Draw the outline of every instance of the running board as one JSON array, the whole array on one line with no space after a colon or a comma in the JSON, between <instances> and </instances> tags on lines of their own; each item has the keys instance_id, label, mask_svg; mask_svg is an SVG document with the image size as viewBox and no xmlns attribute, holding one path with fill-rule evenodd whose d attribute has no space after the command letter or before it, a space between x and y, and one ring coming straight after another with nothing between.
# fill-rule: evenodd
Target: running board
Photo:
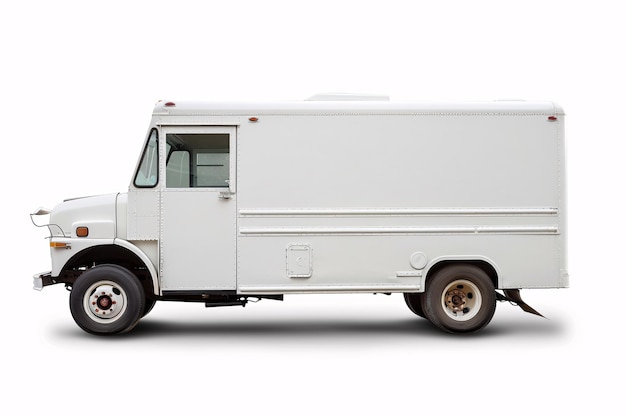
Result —
<instances>
[{"instance_id":1,"label":"running board","mask_svg":"<svg viewBox=\"0 0 626 417\"><path fill-rule=\"evenodd\" d=\"M507 301L511 303L520 307L523 311L546 318L545 317L522 300L519 289L505 289L503 295L497 292L496 293L496 297L498 301Z\"/></svg>"},{"instance_id":2,"label":"running board","mask_svg":"<svg viewBox=\"0 0 626 417\"><path fill-rule=\"evenodd\" d=\"M252 302L254 303L259 301L262 299L271 299L281 301L283 301L283 294L279 295L242 295L244 296L238 295L233 296L231 295L226 295L222 296L218 295L207 295L204 299L205 307L240 306L245 307L248 302ZM254 298L256 301L249 300L249 298Z\"/></svg>"}]
</instances>

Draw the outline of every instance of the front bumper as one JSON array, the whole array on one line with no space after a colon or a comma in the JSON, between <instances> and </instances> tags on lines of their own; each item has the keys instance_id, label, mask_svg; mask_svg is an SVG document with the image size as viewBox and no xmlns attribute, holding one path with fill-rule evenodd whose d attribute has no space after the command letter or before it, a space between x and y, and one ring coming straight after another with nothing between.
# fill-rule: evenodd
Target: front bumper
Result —
<instances>
[{"instance_id":1,"label":"front bumper","mask_svg":"<svg viewBox=\"0 0 626 417\"><path fill-rule=\"evenodd\" d=\"M38 273L33 276L33 290L41 291L45 286L52 285L58 283L51 277L51 271L44 272Z\"/></svg>"}]
</instances>

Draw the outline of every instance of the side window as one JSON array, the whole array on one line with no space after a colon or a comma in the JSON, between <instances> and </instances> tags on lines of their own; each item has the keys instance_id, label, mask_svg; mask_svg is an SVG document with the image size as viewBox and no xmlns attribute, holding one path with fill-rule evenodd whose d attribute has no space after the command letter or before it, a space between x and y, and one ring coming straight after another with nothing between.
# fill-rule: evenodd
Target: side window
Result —
<instances>
[{"instance_id":1,"label":"side window","mask_svg":"<svg viewBox=\"0 0 626 417\"><path fill-rule=\"evenodd\" d=\"M134 180L134 185L137 187L154 187L158 181L158 134L156 129L153 129L144 149L142 158Z\"/></svg>"},{"instance_id":2,"label":"side window","mask_svg":"<svg viewBox=\"0 0 626 417\"><path fill-rule=\"evenodd\" d=\"M230 138L228 134L167 134L166 138L169 151L167 160L166 173L166 188L215 187L228 187L230 170L229 153Z\"/></svg>"}]
</instances>

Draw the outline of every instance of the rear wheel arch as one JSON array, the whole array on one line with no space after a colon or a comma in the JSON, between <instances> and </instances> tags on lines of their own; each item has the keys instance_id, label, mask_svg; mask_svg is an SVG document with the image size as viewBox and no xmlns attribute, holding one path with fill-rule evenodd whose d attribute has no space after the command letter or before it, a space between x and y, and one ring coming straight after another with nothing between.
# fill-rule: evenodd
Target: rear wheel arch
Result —
<instances>
[{"instance_id":1,"label":"rear wheel arch","mask_svg":"<svg viewBox=\"0 0 626 417\"><path fill-rule=\"evenodd\" d=\"M429 280L444 268L456 265L472 265L478 267L489 276L495 288L499 288L499 274L497 269L492 261L486 258L474 257L469 258L451 258L434 260L425 272L425 288L427 287Z\"/></svg>"}]
</instances>

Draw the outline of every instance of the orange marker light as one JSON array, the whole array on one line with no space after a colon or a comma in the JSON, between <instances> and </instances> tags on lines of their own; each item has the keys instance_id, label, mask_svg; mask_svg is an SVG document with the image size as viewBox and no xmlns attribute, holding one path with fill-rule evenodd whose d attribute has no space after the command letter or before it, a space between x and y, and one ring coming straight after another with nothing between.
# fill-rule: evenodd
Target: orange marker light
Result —
<instances>
[{"instance_id":1,"label":"orange marker light","mask_svg":"<svg viewBox=\"0 0 626 417\"><path fill-rule=\"evenodd\" d=\"M89 229L86 227L77 227L76 230L76 236L79 237L87 237L89 233Z\"/></svg>"},{"instance_id":2,"label":"orange marker light","mask_svg":"<svg viewBox=\"0 0 626 417\"><path fill-rule=\"evenodd\" d=\"M70 247L70 245L66 243L62 242L52 242L51 240L50 245L50 247L53 248L66 248Z\"/></svg>"}]
</instances>

